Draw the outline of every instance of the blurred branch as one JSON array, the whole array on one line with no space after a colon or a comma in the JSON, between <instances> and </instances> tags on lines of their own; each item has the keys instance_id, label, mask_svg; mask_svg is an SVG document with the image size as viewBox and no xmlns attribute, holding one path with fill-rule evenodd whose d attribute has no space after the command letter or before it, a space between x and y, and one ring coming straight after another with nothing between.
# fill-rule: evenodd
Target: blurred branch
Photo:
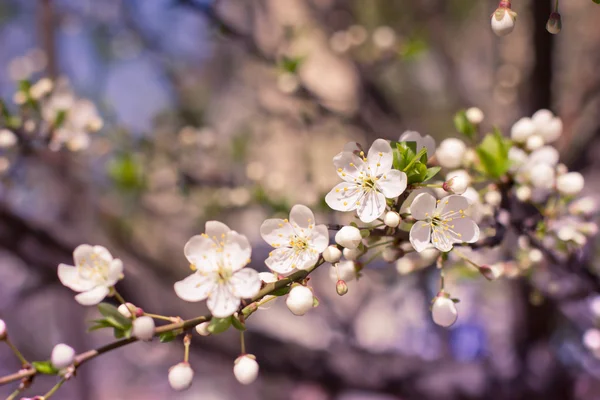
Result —
<instances>
[{"instance_id":1,"label":"blurred branch","mask_svg":"<svg viewBox=\"0 0 600 400\"><path fill-rule=\"evenodd\" d=\"M55 22L52 4L52 0L40 0L40 17L41 21L40 26L41 30L40 35L47 60L47 70L50 77L54 79L58 76L58 70L56 57L55 34Z\"/></svg>"}]
</instances>

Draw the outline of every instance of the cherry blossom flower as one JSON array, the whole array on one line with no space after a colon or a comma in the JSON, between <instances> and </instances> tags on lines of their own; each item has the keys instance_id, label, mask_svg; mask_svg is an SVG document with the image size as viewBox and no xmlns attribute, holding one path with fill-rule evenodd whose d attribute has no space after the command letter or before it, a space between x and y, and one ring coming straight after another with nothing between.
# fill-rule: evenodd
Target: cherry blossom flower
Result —
<instances>
[{"instance_id":1,"label":"cherry blossom flower","mask_svg":"<svg viewBox=\"0 0 600 400\"><path fill-rule=\"evenodd\" d=\"M74 297L77 302L83 305L95 305L102 301L110 292L110 288L116 284L123 276L123 265L121 259L114 259L108 250L101 246L93 246L84 244L77 247L73 252L75 266L60 264L58 267L58 276L62 284L77 292L81 292Z\"/></svg>"},{"instance_id":2,"label":"cherry blossom flower","mask_svg":"<svg viewBox=\"0 0 600 400\"><path fill-rule=\"evenodd\" d=\"M407 177L404 172L392 169L393 153L391 146L386 140L377 139L372 145L367 155L354 143L347 144L342 152L335 156L333 160L339 176L345 181L337 185L327 194L325 201L332 209L340 211L350 211L357 210L358 217L365 223L374 221L384 213L386 208L386 198L394 198L403 193L407 185Z\"/></svg>"},{"instance_id":3,"label":"cherry blossom flower","mask_svg":"<svg viewBox=\"0 0 600 400\"><path fill-rule=\"evenodd\" d=\"M428 248L430 243L439 250L445 252L450 251L455 243L467 242L472 243L479 239L479 229L476 223L469 217L465 213L469 207L469 203L466 197L458 195L451 195L437 201L433 196L427 193L422 193L415 198L410 208L412 216L417 220L410 231L410 241L416 251L420 252Z\"/></svg>"},{"instance_id":4,"label":"cherry blossom flower","mask_svg":"<svg viewBox=\"0 0 600 400\"><path fill-rule=\"evenodd\" d=\"M215 221L207 221L206 226L206 233L192 237L186 244L184 248L185 256L197 272L174 284L176 295L186 301L195 302L207 299L207 305L214 317L223 318L230 316L238 309L243 298L251 298L259 292L261 284L258 272L249 268L243 268L250 262L251 248L246 237L232 230L225 224Z\"/></svg>"},{"instance_id":5,"label":"cherry blossom flower","mask_svg":"<svg viewBox=\"0 0 600 400\"><path fill-rule=\"evenodd\" d=\"M328 228L324 225L316 225L313 212L307 207L303 205L295 205L291 210L289 219L268 219L260 227L261 237L274 248L265 262L270 269L280 274L288 274L297 269L308 269L318 261L319 256L327 247L329 243Z\"/></svg>"}]
</instances>

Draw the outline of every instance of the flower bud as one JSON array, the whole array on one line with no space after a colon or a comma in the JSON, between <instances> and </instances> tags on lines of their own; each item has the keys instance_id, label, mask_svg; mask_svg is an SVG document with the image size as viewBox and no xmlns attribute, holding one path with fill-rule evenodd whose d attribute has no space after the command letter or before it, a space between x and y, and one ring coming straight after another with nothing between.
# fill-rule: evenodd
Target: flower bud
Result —
<instances>
[{"instance_id":1,"label":"flower bud","mask_svg":"<svg viewBox=\"0 0 600 400\"><path fill-rule=\"evenodd\" d=\"M339 261L342 255L341 249L340 251L337 246L333 245L329 245L323 252L323 257L325 261L333 264Z\"/></svg>"},{"instance_id":2,"label":"flower bud","mask_svg":"<svg viewBox=\"0 0 600 400\"><path fill-rule=\"evenodd\" d=\"M540 249L535 248L533 249L531 249L528 254L528 257L531 262L535 264L540 263L543 259L543 254Z\"/></svg>"},{"instance_id":3,"label":"flower bud","mask_svg":"<svg viewBox=\"0 0 600 400\"><path fill-rule=\"evenodd\" d=\"M468 187L470 183L470 178L466 172L466 176L462 172L457 174L453 174L447 181L443 183L442 187L446 192L459 195L464 193Z\"/></svg>"},{"instance_id":4,"label":"flower bud","mask_svg":"<svg viewBox=\"0 0 600 400\"><path fill-rule=\"evenodd\" d=\"M533 165L529 171L529 175L531 178L531 182L534 187L540 189L551 189L554 184L555 176L555 172L553 168L547 164L540 163L540 164Z\"/></svg>"},{"instance_id":5,"label":"flower bud","mask_svg":"<svg viewBox=\"0 0 600 400\"><path fill-rule=\"evenodd\" d=\"M456 307L454 301L450 299L448 294L444 293L440 293L434 300L432 307L432 317L434 322L438 325L444 327L449 327L455 323L458 316Z\"/></svg>"},{"instance_id":6,"label":"flower bud","mask_svg":"<svg viewBox=\"0 0 600 400\"><path fill-rule=\"evenodd\" d=\"M339 296L341 296L345 295L348 291L348 287L345 281L340 279L340 280L337 281L336 286L336 291Z\"/></svg>"},{"instance_id":7,"label":"flower bud","mask_svg":"<svg viewBox=\"0 0 600 400\"><path fill-rule=\"evenodd\" d=\"M513 31L515 24L517 13L511 10L511 2L507 0L500 1L499 7L496 10L492 15L491 20L491 25L492 29L496 35L501 37L509 34Z\"/></svg>"},{"instance_id":8,"label":"flower bud","mask_svg":"<svg viewBox=\"0 0 600 400\"><path fill-rule=\"evenodd\" d=\"M484 117L482 110L476 107L472 107L468 109L467 109L465 113L467 119L471 124L478 125L483 121Z\"/></svg>"},{"instance_id":9,"label":"flower bud","mask_svg":"<svg viewBox=\"0 0 600 400\"><path fill-rule=\"evenodd\" d=\"M210 323L208 320L207 322L203 322L197 325L196 325L195 329L198 334L202 336L209 336L210 334L210 332L208 330Z\"/></svg>"},{"instance_id":10,"label":"flower bud","mask_svg":"<svg viewBox=\"0 0 600 400\"><path fill-rule=\"evenodd\" d=\"M5 340L7 336L7 330L5 322L1 319L0 320L0 341Z\"/></svg>"},{"instance_id":11,"label":"flower bud","mask_svg":"<svg viewBox=\"0 0 600 400\"><path fill-rule=\"evenodd\" d=\"M529 137L534 134L536 130L536 126L530 118L524 117L515 122L511 128L511 139L516 142L520 143L524 143L527 139Z\"/></svg>"},{"instance_id":12,"label":"flower bud","mask_svg":"<svg viewBox=\"0 0 600 400\"><path fill-rule=\"evenodd\" d=\"M335 238L336 243L340 245L345 248L352 249L356 249L360 244L362 240L361 233L359 229L353 226L344 226L336 233Z\"/></svg>"},{"instance_id":13,"label":"flower bud","mask_svg":"<svg viewBox=\"0 0 600 400\"><path fill-rule=\"evenodd\" d=\"M395 228L399 225L401 220L400 216L397 212L393 211L389 211L385 214L384 219L384 224L389 227L394 228Z\"/></svg>"},{"instance_id":14,"label":"flower bud","mask_svg":"<svg viewBox=\"0 0 600 400\"><path fill-rule=\"evenodd\" d=\"M484 198L485 202L494 207L498 207L501 203L502 199L502 196L500 192L496 190L489 190L484 196Z\"/></svg>"},{"instance_id":15,"label":"flower bud","mask_svg":"<svg viewBox=\"0 0 600 400\"><path fill-rule=\"evenodd\" d=\"M496 279L500 276L502 272L501 269L494 265L488 266L490 265L483 265L479 267L479 271L487 280L491 281Z\"/></svg>"},{"instance_id":16,"label":"flower bud","mask_svg":"<svg viewBox=\"0 0 600 400\"><path fill-rule=\"evenodd\" d=\"M125 304L121 304L118 308L119 313L125 317L127 318L131 318L131 311L133 311L137 317L141 316L143 312L143 310L137 307L131 303L127 303Z\"/></svg>"},{"instance_id":17,"label":"flower bud","mask_svg":"<svg viewBox=\"0 0 600 400\"><path fill-rule=\"evenodd\" d=\"M0 129L0 148L9 148L14 146L17 142L17 138L15 134L11 131L7 129Z\"/></svg>"},{"instance_id":18,"label":"flower bud","mask_svg":"<svg viewBox=\"0 0 600 400\"><path fill-rule=\"evenodd\" d=\"M449 138L442 141L440 145L436 151L436 157L440 165L445 168L458 168L462 164L463 158L466 152L467 148L464 142L459 139L453 138Z\"/></svg>"},{"instance_id":19,"label":"flower bud","mask_svg":"<svg viewBox=\"0 0 600 400\"><path fill-rule=\"evenodd\" d=\"M598 201L594 198L590 196L586 196L588 197L583 197L574 201L570 203L568 209L570 214L589 216L597 212L598 208Z\"/></svg>"},{"instance_id":20,"label":"flower bud","mask_svg":"<svg viewBox=\"0 0 600 400\"><path fill-rule=\"evenodd\" d=\"M526 148L531 151L536 150L544 146L544 141L543 137L537 134L534 134L527 138L525 145Z\"/></svg>"},{"instance_id":21,"label":"flower bud","mask_svg":"<svg viewBox=\"0 0 600 400\"><path fill-rule=\"evenodd\" d=\"M583 340L583 345L590 350L595 351L600 350L600 330L594 328L590 328L584 333Z\"/></svg>"},{"instance_id":22,"label":"flower bud","mask_svg":"<svg viewBox=\"0 0 600 400\"><path fill-rule=\"evenodd\" d=\"M417 267L416 263L411 259L407 257L402 257L396 261L396 268L397 272L401 275L406 275L414 271Z\"/></svg>"},{"instance_id":23,"label":"flower bud","mask_svg":"<svg viewBox=\"0 0 600 400\"><path fill-rule=\"evenodd\" d=\"M180 362L182 363L177 364L169 369L168 378L169 383L172 388L177 391L187 390L191 386L194 376L194 372L189 363L185 362Z\"/></svg>"},{"instance_id":24,"label":"flower bud","mask_svg":"<svg viewBox=\"0 0 600 400\"><path fill-rule=\"evenodd\" d=\"M51 362L53 366L57 369L62 369L67 367L73 364L75 356L75 350L71 347L65 344L57 344L53 349L51 355Z\"/></svg>"},{"instance_id":25,"label":"flower bud","mask_svg":"<svg viewBox=\"0 0 600 400\"><path fill-rule=\"evenodd\" d=\"M132 335L136 337L141 340L148 341L152 340L154 334L155 326L154 320L148 316L143 316L134 320L132 324L133 326L132 331Z\"/></svg>"},{"instance_id":26,"label":"flower bud","mask_svg":"<svg viewBox=\"0 0 600 400\"><path fill-rule=\"evenodd\" d=\"M557 178L556 183L556 187L559 192L564 195L575 195L579 193L583 189L584 185L584 179L582 175L578 172L571 172L562 175Z\"/></svg>"},{"instance_id":27,"label":"flower bud","mask_svg":"<svg viewBox=\"0 0 600 400\"><path fill-rule=\"evenodd\" d=\"M354 249L344 248L343 253L344 257L348 260L349 260L353 261L358 259L363 253L363 251L358 248Z\"/></svg>"},{"instance_id":28,"label":"flower bud","mask_svg":"<svg viewBox=\"0 0 600 400\"><path fill-rule=\"evenodd\" d=\"M546 26L547 31L552 34L558 34L561 30L562 26L561 17L560 13L556 12L552 12L550 15L548 20Z\"/></svg>"},{"instance_id":29,"label":"flower bud","mask_svg":"<svg viewBox=\"0 0 600 400\"><path fill-rule=\"evenodd\" d=\"M234 362L234 366L233 370L236 378L241 384L246 385L253 383L256 379L258 375L259 370L259 366L256 360L254 355L249 354L245 354L237 358Z\"/></svg>"},{"instance_id":30,"label":"flower bud","mask_svg":"<svg viewBox=\"0 0 600 400\"><path fill-rule=\"evenodd\" d=\"M530 187L528 186L519 186L516 190L515 192L516 196L520 201L525 202L529 201L531 199L532 191Z\"/></svg>"},{"instance_id":31,"label":"flower bud","mask_svg":"<svg viewBox=\"0 0 600 400\"><path fill-rule=\"evenodd\" d=\"M313 293L309 288L305 286L297 285L292 288L289 293L286 300L286 304L289 310L294 314L298 316L302 316L313 307Z\"/></svg>"}]
</instances>

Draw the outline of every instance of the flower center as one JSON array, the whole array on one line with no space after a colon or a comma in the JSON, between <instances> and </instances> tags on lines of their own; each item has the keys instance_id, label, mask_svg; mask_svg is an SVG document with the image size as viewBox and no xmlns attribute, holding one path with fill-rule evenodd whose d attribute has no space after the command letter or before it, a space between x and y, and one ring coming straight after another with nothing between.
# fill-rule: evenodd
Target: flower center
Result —
<instances>
[{"instance_id":1,"label":"flower center","mask_svg":"<svg viewBox=\"0 0 600 400\"><path fill-rule=\"evenodd\" d=\"M109 266L108 262L93 252L88 259L84 258L80 260L77 264L77 270L80 277L86 280L94 280L97 282L102 282L108 279Z\"/></svg>"},{"instance_id":2,"label":"flower center","mask_svg":"<svg viewBox=\"0 0 600 400\"><path fill-rule=\"evenodd\" d=\"M308 249L309 246L308 239L304 237L296 235L293 235L290 239L289 245L297 252L303 251L307 249Z\"/></svg>"}]
</instances>

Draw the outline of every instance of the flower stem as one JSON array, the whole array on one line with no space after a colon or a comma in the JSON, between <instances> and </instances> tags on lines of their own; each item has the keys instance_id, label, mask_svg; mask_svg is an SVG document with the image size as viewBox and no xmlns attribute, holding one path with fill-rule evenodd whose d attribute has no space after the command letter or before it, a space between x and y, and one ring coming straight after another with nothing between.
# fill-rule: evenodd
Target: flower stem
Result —
<instances>
[{"instance_id":1,"label":"flower stem","mask_svg":"<svg viewBox=\"0 0 600 400\"><path fill-rule=\"evenodd\" d=\"M17 348L10 340L7 336L4 340L11 349L15 355L20 361L24 367L28 365L29 365L29 363L22 354Z\"/></svg>"},{"instance_id":2,"label":"flower stem","mask_svg":"<svg viewBox=\"0 0 600 400\"><path fill-rule=\"evenodd\" d=\"M144 312L143 314L144 316L148 316L154 319L164 320L166 321L173 322L173 317L163 316L164 315L155 314Z\"/></svg>"},{"instance_id":3,"label":"flower stem","mask_svg":"<svg viewBox=\"0 0 600 400\"><path fill-rule=\"evenodd\" d=\"M6 400L12 400L16 399L16 398L22 391L22 389L20 388L18 388L7 397Z\"/></svg>"},{"instance_id":4,"label":"flower stem","mask_svg":"<svg viewBox=\"0 0 600 400\"><path fill-rule=\"evenodd\" d=\"M192 335L188 333L184 338L183 342L184 344L184 363L188 363L189 361L189 354L190 350L191 340Z\"/></svg>"},{"instance_id":5,"label":"flower stem","mask_svg":"<svg viewBox=\"0 0 600 400\"><path fill-rule=\"evenodd\" d=\"M240 331L240 337L241 355L246 354L245 343L244 332L242 331Z\"/></svg>"},{"instance_id":6,"label":"flower stem","mask_svg":"<svg viewBox=\"0 0 600 400\"><path fill-rule=\"evenodd\" d=\"M403 170L405 172L409 170L426 152L426 148L422 148L417 154L411 161Z\"/></svg>"},{"instance_id":7,"label":"flower stem","mask_svg":"<svg viewBox=\"0 0 600 400\"><path fill-rule=\"evenodd\" d=\"M49 399L52 395L54 395L61 386L66 382L66 378L63 378L43 396L41 397L45 400Z\"/></svg>"}]
</instances>

